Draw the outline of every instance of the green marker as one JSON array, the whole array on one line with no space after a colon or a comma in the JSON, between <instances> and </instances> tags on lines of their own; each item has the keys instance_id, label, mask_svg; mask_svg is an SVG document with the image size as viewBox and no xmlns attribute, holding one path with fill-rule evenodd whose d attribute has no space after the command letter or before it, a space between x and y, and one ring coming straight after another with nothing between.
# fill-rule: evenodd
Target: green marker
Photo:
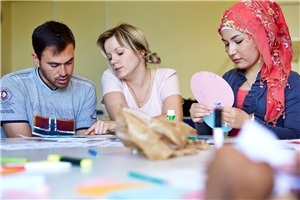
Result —
<instances>
[{"instance_id":1,"label":"green marker","mask_svg":"<svg viewBox=\"0 0 300 200\"><path fill-rule=\"evenodd\" d=\"M2 164L6 164L15 163L20 164L25 163L30 161L30 160L26 158L14 157L1 157L0 159L0 163Z\"/></svg>"},{"instance_id":2,"label":"green marker","mask_svg":"<svg viewBox=\"0 0 300 200\"><path fill-rule=\"evenodd\" d=\"M57 162L61 161L68 162L72 163L72 165L80 166L82 168L91 168L93 163L92 160L88 159L83 159L68 157L58 155L54 154L50 154L50 156L49 154L47 160L53 162Z\"/></svg>"}]
</instances>

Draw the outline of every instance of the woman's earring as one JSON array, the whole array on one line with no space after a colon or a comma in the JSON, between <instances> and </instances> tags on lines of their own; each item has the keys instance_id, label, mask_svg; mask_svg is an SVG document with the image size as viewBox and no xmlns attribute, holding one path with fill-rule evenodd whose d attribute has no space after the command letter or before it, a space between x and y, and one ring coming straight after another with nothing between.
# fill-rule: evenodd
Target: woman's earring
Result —
<instances>
[{"instance_id":1,"label":"woman's earring","mask_svg":"<svg viewBox=\"0 0 300 200\"><path fill-rule=\"evenodd\" d=\"M261 54L260 55L258 61L260 64L263 60L263 58Z\"/></svg>"}]
</instances>

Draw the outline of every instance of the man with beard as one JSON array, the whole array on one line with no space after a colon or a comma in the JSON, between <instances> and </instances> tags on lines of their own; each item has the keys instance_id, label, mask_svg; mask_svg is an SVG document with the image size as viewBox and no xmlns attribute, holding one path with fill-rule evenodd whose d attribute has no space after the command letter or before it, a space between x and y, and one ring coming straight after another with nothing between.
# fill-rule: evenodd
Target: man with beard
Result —
<instances>
[{"instance_id":1,"label":"man with beard","mask_svg":"<svg viewBox=\"0 0 300 200\"><path fill-rule=\"evenodd\" d=\"M95 86L92 82L82 77L73 74L74 66L74 58L75 40L72 32L65 24L54 21L48 21L36 28L32 35L32 43L34 51L31 56L36 67L13 72L2 77L0 81L1 89L1 137L10 137L31 136L35 133L46 135L82 135L96 120L96 107L97 103Z\"/></svg>"}]
</instances>

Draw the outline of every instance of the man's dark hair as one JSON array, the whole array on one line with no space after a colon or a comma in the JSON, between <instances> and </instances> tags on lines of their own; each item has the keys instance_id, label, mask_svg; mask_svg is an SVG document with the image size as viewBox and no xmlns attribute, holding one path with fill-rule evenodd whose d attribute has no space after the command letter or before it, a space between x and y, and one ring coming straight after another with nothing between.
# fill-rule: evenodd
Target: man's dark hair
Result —
<instances>
[{"instance_id":1,"label":"man's dark hair","mask_svg":"<svg viewBox=\"0 0 300 200\"><path fill-rule=\"evenodd\" d=\"M69 27L62 23L54 21L49 21L37 27L34 31L32 35L32 42L33 48L39 60L41 60L41 55L43 51L44 51L46 47L51 47L54 53L54 54L58 54L64 50L68 44L73 44L73 45L75 49L75 41L74 36L72 32L69 28Z\"/></svg>"}]
</instances>

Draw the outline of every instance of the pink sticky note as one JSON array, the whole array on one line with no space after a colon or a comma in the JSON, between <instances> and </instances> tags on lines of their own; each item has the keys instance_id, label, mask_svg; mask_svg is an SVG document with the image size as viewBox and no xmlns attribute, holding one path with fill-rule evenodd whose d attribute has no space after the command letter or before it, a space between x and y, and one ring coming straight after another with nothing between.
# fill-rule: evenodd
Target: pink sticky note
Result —
<instances>
[{"instance_id":1,"label":"pink sticky note","mask_svg":"<svg viewBox=\"0 0 300 200\"><path fill-rule=\"evenodd\" d=\"M192 92L198 102L207 106L212 109L216 108L217 107L232 107L234 100L234 95L232 90L229 84L220 76L211 72L203 71L199 71L192 76L191 81L190 83Z\"/></svg>"}]
</instances>

